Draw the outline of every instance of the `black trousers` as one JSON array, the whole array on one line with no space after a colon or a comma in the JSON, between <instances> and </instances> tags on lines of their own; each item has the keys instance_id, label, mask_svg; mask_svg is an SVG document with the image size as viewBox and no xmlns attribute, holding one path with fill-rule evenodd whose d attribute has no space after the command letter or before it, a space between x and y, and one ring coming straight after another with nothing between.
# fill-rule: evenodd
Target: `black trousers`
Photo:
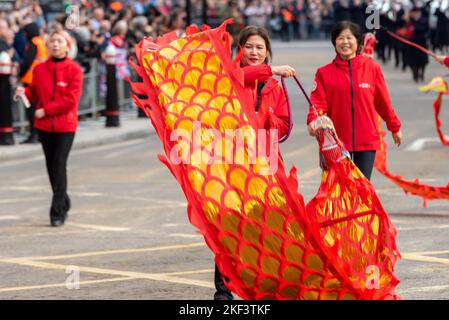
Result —
<instances>
[{"instance_id":1,"label":"black trousers","mask_svg":"<svg viewBox=\"0 0 449 320\"><path fill-rule=\"evenodd\" d=\"M222 300L223 297L226 297L228 299L233 299L233 296L231 292L226 286L225 281L229 280L223 276L220 272L216 264L215 266L215 270L214 281L216 290L217 290L214 296L215 301L216 300Z\"/></svg>"},{"instance_id":2,"label":"black trousers","mask_svg":"<svg viewBox=\"0 0 449 320\"><path fill-rule=\"evenodd\" d=\"M74 139L75 133L69 132L59 133L47 132L39 130L38 132L45 156L47 170L53 193L52 202L50 212L51 217L65 216L70 208L70 199L67 193L67 161Z\"/></svg>"},{"instance_id":3,"label":"black trousers","mask_svg":"<svg viewBox=\"0 0 449 320\"><path fill-rule=\"evenodd\" d=\"M0 137L0 144L7 143L14 143L13 134L13 126L12 103L11 86L9 81L10 75L0 75Z\"/></svg>"},{"instance_id":4,"label":"black trousers","mask_svg":"<svg viewBox=\"0 0 449 320\"><path fill-rule=\"evenodd\" d=\"M106 127L117 127L120 125L119 112L119 104L118 89L117 85L118 85L116 77L116 65L107 65L106 70L107 71L106 76L106 83L107 87L106 98L106 108L105 112L106 118Z\"/></svg>"},{"instance_id":5,"label":"black trousers","mask_svg":"<svg viewBox=\"0 0 449 320\"><path fill-rule=\"evenodd\" d=\"M377 151L371 150L368 151L359 151L351 152L351 157L353 161L355 164L365 176L369 181L372 173L376 152Z\"/></svg>"}]
</instances>

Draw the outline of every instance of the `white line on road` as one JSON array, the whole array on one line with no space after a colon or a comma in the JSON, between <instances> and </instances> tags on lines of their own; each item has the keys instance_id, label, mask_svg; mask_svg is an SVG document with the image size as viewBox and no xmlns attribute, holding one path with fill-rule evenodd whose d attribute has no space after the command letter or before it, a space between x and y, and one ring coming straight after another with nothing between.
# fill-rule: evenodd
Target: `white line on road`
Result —
<instances>
[{"instance_id":1,"label":"white line on road","mask_svg":"<svg viewBox=\"0 0 449 320\"><path fill-rule=\"evenodd\" d=\"M403 259L416 261L425 262L432 262L436 263L447 264L449 265L449 259L435 257L429 256L420 255L408 253L401 253Z\"/></svg>"},{"instance_id":2,"label":"white line on road","mask_svg":"<svg viewBox=\"0 0 449 320\"><path fill-rule=\"evenodd\" d=\"M144 279L160 281L164 281L172 283L191 285L194 285L202 287L213 288L215 287L213 283L209 281L204 281L200 280L179 278L165 274L160 274L137 272L91 267L77 266L80 272L86 272L90 273L114 275L118 276L127 277L132 277L138 279ZM10 260L5 262L17 264L25 266L29 266L38 268L58 270L66 270L68 265L50 263L30 260L21 259L16 261Z\"/></svg>"},{"instance_id":3,"label":"white line on road","mask_svg":"<svg viewBox=\"0 0 449 320\"><path fill-rule=\"evenodd\" d=\"M437 229L449 229L449 225L430 225L430 226L412 227L398 227L397 230L400 231L409 231L420 230Z\"/></svg>"},{"instance_id":4,"label":"white line on road","mask_svg":"<svg viewBox=\"0 0 449 320\"><path fill-rule=\"evenodd\" d=\"M201 247L205 247L207 245L203 242L192 243L175 245L168 245L164 246L156 247L133 249L125 249L109 250L101 251L87 252L75 254L54 256L39 256L19 258L8 258L0 259L0 262L12 261L29 260L51 260L66 259L86 257L94 256L109 255L120 254L137 253L159 251L170 250L185 249Z\"/></svg>"},{"instance_id":5,"label":"white line on road","mask_svg":"<svg viewBox=\"0 0 449 320\"><path fill-rule=\"evenodd\" d=\"M29 202L33 202L43 200L46 198L32 197L20 197L22 198L18 198L6 199L0 200L0 204L17 203Z\"/></svg>"},{"instance_id":6,"label":"white line on road","mask_svg":"<svg viewBox=\"0 0 449 320\"><path fill-rule=\"evenodd\" d=\"M437 138L434 137L430 138L421 138L417 139L405 148L405 151L419 151L423 149L426 143L433 142L437 142L440 140Z\"/></svg>"},{"instance_id":7,"label":"white line on road","mask_svg":"<svg viewBox=\"0 0 449 320\"><path fill-rule=\"evenodd\" d=\"M0 216L0 221L11 220L18 220L22 219L18 216L12 215L8 215L4 216Z\"/></svg>"},{"instance_id":8,"label":"white line on road","mask_svg":"<svg viewBox=\"0 0 449 320\"><path fill-rule=\"evenodd\" d=\"M449 285L439 285L437 286L431 286L425 287L411 288L402 290L398 289L398 293L400 294L413 293L421 292L434 291L449 289Z\"/></svg>"},{"instance_id":9,"label":"white line on road","mask_svg":"<svg viewBox=\"0 0 449 320\"><path fill-rule=\"evenodd\" d=\"M67 284L65 283L59 283L57 284L50 284L42 285L28 286L12 287L0 288L0 293L3 292L24 291L29 290L41 289L58 288L67 288ZM81 286L79 287L92 284L96 284L121 281L135 280L137 278L131 277L115 277L117 278L112 278L96 280L81 281L77 283Z\"/></svg>"},{"instance_id":10,"label":"white line on road","mask_svg":"<svg viewBox=\"0 0 449 320\"><path fill-rule=\"evenodd\" d=\"M67 225L72 226L83 228L96 230L103 231L108 231L119 232L128 231L131 229L129 228L118 227L104 226L98 225L84 224L80 223L68 222Z\"/></svg>"},{"instance_id":11,"label":"white line on road","mask_svg":"<svg viewBox=\"0 0 449 320\"><path fill-rule=\"evenodd\" d=\"M202 236L198 234L192 234L176 233L172 233L174 234L170 234L167 236L172 237L189 238L202 238Z\"/></svg>"}]
</instances>

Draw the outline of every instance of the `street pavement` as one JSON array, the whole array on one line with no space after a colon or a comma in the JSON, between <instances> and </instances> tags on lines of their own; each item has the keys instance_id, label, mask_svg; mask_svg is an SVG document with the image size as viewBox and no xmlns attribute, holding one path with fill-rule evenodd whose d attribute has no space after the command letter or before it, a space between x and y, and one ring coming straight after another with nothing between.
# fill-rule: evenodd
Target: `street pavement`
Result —
<instances>
[{"instance_id":1,"label":"street pavement","mask_svg":"<svg viewBox=\"0 0 449 320\"><path fill-rule=\"evenodd\" d=\"M187 218L185 198L180 187L168 171L157 159L157 154L162 152L161 145L148 120L136 118L137 112L131 111L122 116L122 128L104 128L104 118L81 122L69 160L68 169L69 191L73 204L66 225L61 228L50 228L48 215L51 194L40 145L0 147L0 299L211 299L213 295L213 255ZM424 208L422 199L405 193L374 170L372 181L385 208L398 230L397 242L403 258L396 264L396 275L401 282L397 290L402 299L449 299L449 203L445 201L428 201ZM388 165L391 171L410 180L418 178L424 183L441 186L449 183L449 148L442 146L437 139L432 104L436 94L422 94L411 78L411 72L398 70L390 63L382 66L394 106L403 124L404 144L397 149L388 134ZM293 165L297 167L300 183L299 190L307 202L316 194L320 179L316 141L307 135L305 121L307 104L292 79L287 81L295 124L291 137L280 147L288 170ZM312 88L314 74L317 68L333 59L334 53L329 41L308 42L277 43L273 44L274 58L273 65L289 64L295 67L308 92ZM449 71L431 60L426 76L426 82L436 75L445 75ZM442 113L443 129L449 135L449 109L444 98Z\"/></svg>"}]
</instances>

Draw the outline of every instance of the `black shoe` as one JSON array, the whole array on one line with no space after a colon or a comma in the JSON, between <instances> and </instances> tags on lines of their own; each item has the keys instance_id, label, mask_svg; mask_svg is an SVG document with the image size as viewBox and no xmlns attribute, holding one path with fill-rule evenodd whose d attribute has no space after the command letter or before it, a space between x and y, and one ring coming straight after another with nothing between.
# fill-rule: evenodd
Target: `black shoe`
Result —
<instances>
[{"instance_id":1,"label":"black shoe","mask_svg":"<svg viewBox=\"0 0 449 320\"><path fill-rule=\"evenodd\" d=\"M51 226L54 227L58 227L64 225L64 224L68 217L68 215L67 213L62 215L57 215L51 214L50 217Z\"/></svg>"},{"instance_id":2,"label":"black shoe","mask_svg":"<svg viewBox=\"0 0 449 320\"><path fill-rule=\"evenodd\" d=\"M30 135L27 139L21 142L21 144L31 144L38 143L39 141L38 136L36 135Z\"/></svg>"},{"instance_id":3,"label":"black shoe","mask_svg":"<svg viewBox=\"0 0 449 320\"><path fill-rule=\"evenodd\" d=\"M221 291L217 291L214 295L214 300L232 300L234 299L232 294L227 292Z\"/></svg>"},{"instance_id":4,"label":"black shoe","mask_svg":"<svg viewBox=\"0 0 449 320\"><path fill-rule=\"evenodd\" d=\"M63 218L57 217L59 218L51 219L51 226L54 227L59 227L65 224L63 223L65 222Z\"/></svg>"}]
</instances>

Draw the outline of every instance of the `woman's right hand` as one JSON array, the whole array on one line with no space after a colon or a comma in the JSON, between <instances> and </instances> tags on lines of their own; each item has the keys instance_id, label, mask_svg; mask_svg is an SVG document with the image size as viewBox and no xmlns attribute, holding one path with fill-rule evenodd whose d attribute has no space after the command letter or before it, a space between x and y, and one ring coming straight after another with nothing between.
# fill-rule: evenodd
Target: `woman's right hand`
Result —
<instances>
[{"instance_id":1,"label":"woman's right hand","mask_svg":"<svg viewBox=\"0 0 449 320\"><path fill-rule=\"evenodd\" d=\"M17 87L15 92L15 96L17 96L21 95L25 93L25 88L21 86L20 86L18 87Z\"/></svg>"},{"instance_id":2,"label":"woman's right hand","mask_svg":"<svg viewBox=\"0 0 449 320\"><path fill-rule=\"evenodd\" d=\"M444 62L446 58L446 56L435 56L435 58L434 56L435 60L441 64L444 64Z\"/></svg>"},{"instance_id":3,"label":"woman's right hand","mask_svg":"<svg viewBox=\"0 0 449 320\"><path fill-rule=\"evenodd\" d=\"M294 76L295 72L295 69L292 67L288 65L285 65L281 66L271 66L271 70L273 75L281 76L286 77L290 77Z\"/></svg>"},{"instance_id":4,"label":"woman's right hand","mask_svg":"<svg viewBox=\"0 0 449 320\"><path fill-rule=\"evenodd\" d=\"M315 127L316 123L316 119L315 121L310 122L308 126L308 132L310 136L316 136L317 131Z\"/></svg>"},{"instance_id":5,"label":"woman's right hand","mask_svg":"<svg viewBox=\"0 0 449 320\"><path fill-rule=\"evenodd\" d=\"M20 86L16 88L15 93L13 99L15 101L17 101L21 96L25 95L25 88L21 86Z\"/></svg>"}]
</instances>

